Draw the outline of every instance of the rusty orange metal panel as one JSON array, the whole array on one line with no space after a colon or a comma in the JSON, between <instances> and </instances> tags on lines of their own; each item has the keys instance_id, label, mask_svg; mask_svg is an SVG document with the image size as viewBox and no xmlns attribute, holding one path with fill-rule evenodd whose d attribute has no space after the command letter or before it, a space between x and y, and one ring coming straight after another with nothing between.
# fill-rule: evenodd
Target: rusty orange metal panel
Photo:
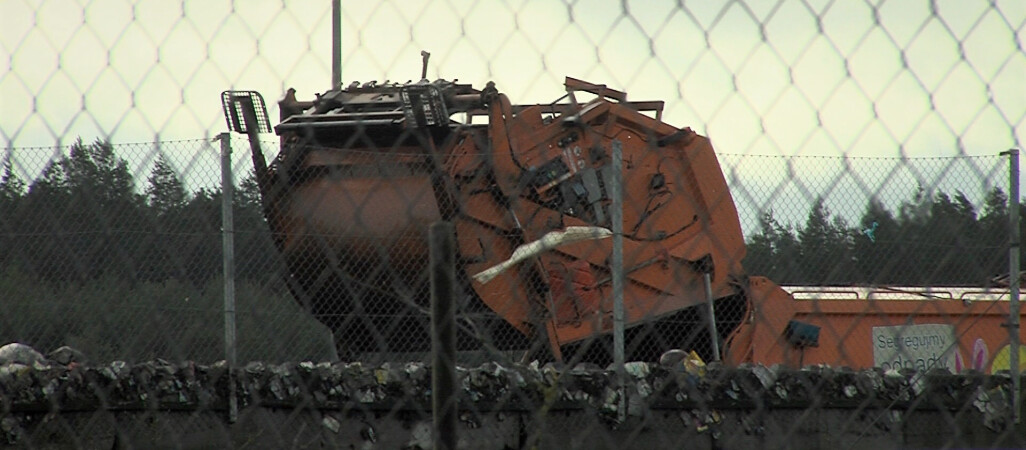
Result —
<instances>
[{"instance_id":1,"label":"rusty orange metal panel","mask_svg":"<svg viewBox=\"0 0 1026 450\"><path fill-rule=\"evenodd\" d=\"M926 294L890 289L828 288L805 300L796 300L788 292L764 278L753 277L750 297L752 304L748 319L739 328L731 340L730 361L734 363L748 362L767 365L782 364L792 367L821 364L838 367L865 368L871 367L928 369L945 367L952 370L973 369L986 372L1007 367L1008 362L994 356L1007 352L1010 337L1006 326L1010 311L1007 292L946 288L919 289ZM791 320L819 328L818 346L796 346L785 334ZM799 293L808 298L817 288L806 288ZM1020 332L1019 341L1026 339L1026 333ZM964 291L952 296L950 290Z\"/></svg>"}]
</instances>

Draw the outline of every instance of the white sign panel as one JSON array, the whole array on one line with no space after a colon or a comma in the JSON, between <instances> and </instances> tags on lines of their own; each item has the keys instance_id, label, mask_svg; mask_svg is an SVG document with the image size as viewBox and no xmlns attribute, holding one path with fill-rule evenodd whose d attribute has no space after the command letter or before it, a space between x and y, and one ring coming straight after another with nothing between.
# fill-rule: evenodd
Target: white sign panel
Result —
<instances>
[{"instance_id":1,"label":"white sign panel","mask_svg":"<svg viewBox=\"0 0 1026 450\"><path fill-rule=\"evenodd\" d=\"M886 327L872 327L872 338L874 365L886 370L908 368L924 371L933 368L947 368L953 372L955 371L954 351L957 347L954 326L942 324L918 324Z\"/></svg>"}]
</instances>

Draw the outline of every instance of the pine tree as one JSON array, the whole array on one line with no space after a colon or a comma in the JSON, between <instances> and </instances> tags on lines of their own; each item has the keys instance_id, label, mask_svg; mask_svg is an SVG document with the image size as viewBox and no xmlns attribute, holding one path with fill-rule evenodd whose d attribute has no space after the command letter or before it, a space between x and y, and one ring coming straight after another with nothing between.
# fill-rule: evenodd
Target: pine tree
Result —
<instances>
[{"instance_id":1,"label":"pine tree","mask_svg":"<svg viewBox=\"0 0 1026 450\"><path fill-rule=\"evenodd\" d=\"M140 236L146 235L148 221L144 220L143 197L135 192L133 178L124 159L117 157L109 143L98 141L88 145L79 140L70 147L69 154L49 164L44 170L42 176L31 185L25 199L25 223L30 225L33 238L27 244L26 253L31 254L32 265L39 276L49 279L68 281L83 281L107 274L133 279L139 254L146 249L140 242Z\"/></svg>"},{"instance_id":2,"label":"pine tree","mask_svg":"<svg viewBox=\"0 0 1026 450\"><path fill-rule=\"evenodd\" d=\"M164 216L179 212L188 201L188 194L179 176L162 153L160 154L148 179L148 183L145 193L150 206L156 210L159 215Z\"/></svg>"},{"instance_id":3,"label":"pine tree","mask_svg":"<svg viewBox=\"0 0 1026 450\"><path fill-rule=\"evenodd\" d=\"M254 173L250 173L247 177L243 179L235 193L234 203L235 207L234 216L236 235L237 276L243 279L255 281L265 284L271 282L281 287L282 279L280 275L286 272L280 262L280 255L275 247L270 230L263 215L261 199Z\"/></svg>"},{"instance_id":4,"label":"pine tree","mask_svg":"<svg viewBox=\"0 0 1026 450\"><path fill-rule=\"evenodd\" d=\"M977 260L979 265L985 273L997 276L1008 272L1008 250L1010 225L1009 220L1009 198L1000 188L994 188L987 193L979 220L979 248Z\"/></svg>"},{"instance_id":5,"label":"pine tree","mask_svg":"<svg viewBox=\"0 0 1026 450\"><path fill-rule=\"evenodd\" d=\"M837 218L831 219L830 211L826 207L822 198L817 198L808 216L805 226L798 233L800 244L799 258L805 277L803 283L822 285L840 284L849 281L844 278L850 274L852 254L849 244L847 226Z\"/></svg>"},{"instance_id":6,"label":"pine tree","mask_svg":"<svg viewBox=\"0 0 1026 450\"><path fill-rule=\"evenodd\" d=\"M890 211L876 198L871 198L859 223L859 227L852 235L855 271L853 282L860 285L901 284L899 278L907 267L903 262L904 258L901 252L900 239L901 228L898 221Z\"/></svg>"},{"instance_id":7,"label":"pine tree","mask_svg":"<svg viewBox=\"0 0 1026 450\"><path fill-rule=\"evenodd\" d=\"M8 152L0 162L0 170L3 170L0 174L0 201L7 202L12 202L17 200L24 195L26 186L24 182L14 173L13 166L13 155Z\"/></svg>"},{"instance_id":8,"label":"pine tree","mask_svg":"<svg viewBox=\"0 0 1026 450\"><path fill-rule=\"evenodd\" d=\"M974 241L977 233L975 225L977 220L975 208L963 193L959 192L953 197L941 192L936 194L930 208L929 215L919 239L918 246L921 251L918 268L926 278L921 280L922 284L931 285L951 284L960 285L978 285L986 279L975 266L975 250Z\"/></svg>"},{"instance_id":9,"label":"pine tree","mask_svg":"<svg viewBox=\"0 0 1026 450\"><path fill-rule=\"evenodd\" d=\"M744 267L748 273L769 276L773 268L773 263L776 259L774 244L774 226L775 220L771 211L761 213L758 218L760 227L760 231L749 238L747 244L746 255L744 261Z\"/></svg>"},{"instance_id":10,"label":"pine tree","mask_svg":"<svg viewBox=\"0 0 1026 450\"><path fill-rule=\"evenodd\" d=\"M748 273L765 276L782 284L796 284L804 282L806 275L800 263L801 246L792 228L782 224L774 218L771 211L760 215L760 232L751 238L745 262L745 267Z\"/></svg>"},{"instance_id":11,"label":"pine tree","mask_svg":"<svg viewBox=\"0 0 1026 450\"><path fill-rule=\"evenodd\" d=\"M189 196L179 176L162 152L158 157L149 176L145 194L148 205L147 216L152 221L151 226L153 233L144 240L148 248L142 255L143 260L139 268L139 277L151 281L161 281L184 278L184 268L187 264L180 249L183 236L188 236L190 231L182 222L182 213L188 201Z\"/></svg>"},{"instance_id":12,"label":"pine tree","mask_svg":"<svg viewBox=\"0 0 1026 450\"><path fill-rule=\"evenodd\" d=\"M20 225L17 219L17 213L21 200L25 193L25 183L14 173L13 168L12 154L8 152L0 163L0 213L0 248L8 250L0 252L0 272L14 262L15 257L13 254L16 248L17 235L16 231L20 229Z\"/></svg>"}]
</instances>

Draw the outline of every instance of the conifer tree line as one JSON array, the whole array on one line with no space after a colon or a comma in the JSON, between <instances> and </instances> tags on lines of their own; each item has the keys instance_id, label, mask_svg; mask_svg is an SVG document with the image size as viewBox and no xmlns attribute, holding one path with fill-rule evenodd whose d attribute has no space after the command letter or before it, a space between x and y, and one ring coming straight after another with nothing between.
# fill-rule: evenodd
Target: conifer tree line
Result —
<instances>
[{"instance_id":1,"label":"conifer tree line","mask_svg":"<svg viewBox=\"0 0 1026 450\"><path fill-rule=\"evenodd\" d=\"M67 344L85 353L93 361L143 361L157 359L208 362L224 359L221 191L206 188L190 193L167 159L159 155L143 186L138 185L124 159L117 156L114 147L106 142L74 143L66 155L52 161L34 181L19 180L8 157L0 167L0 296L5 312L0 317L0 343L21 342L45 352ZM334 354L328 331L293 301L283 283L279 261L261 212L256 185L251 177L243 180L234 197L238 355L241 361L328 361Z\"/></svg>"},{"instance_id":2,"label":"conifer tree line","mask_svg":"<svg viewBox=\"0 0 1026 450\"><path fill-rule=\"evenodd\" d=\"M985 287L1001 283L994 280L1008 273L1009 221L1008 195L998 187L986 193L982 208L977 208L963 192L926 194L920 186L894 213L877 200L869 200L858 223L850 224L827 209L822 198L816 200L804 224L798 226L781 224L768 212L759 217L759 231L747 239L746 271L766 276L780 284L805 285L970 286ZM1026 204L1019 202L1020 214L1026 211Z\"/></svg>"},{"instance_id":3,"label":"conifer tree line","mask_svg":"<svg viewBox=\"0 0 1026 450\"><path fill-rule=\"evenodd\" d=\"M189 193L179 175L161 154L140 190L125 160L117 156L111 144L99 141L88 144L77 141L66 155L51 162L37 179L27 182L15 176L10 159L5 159L0 174L0 249L0 272L13 270L44 283L84 282L101 277L114 277L131 283L179 280L200 286L221 275L221 190L204 188ZM881 202L871 199L858 223L850 224L827 209L822 198L816 201L804 224L782 224L769 212L760 216L758 233L747 236L748 249L744 264L748 273L766 276L780 284L831 285L982 286L995 276L1007 273L1008 203L1007 193L994 187L979 208L962 193L913 191L896 211L889 211ZM266 283L281 275L276 253L261 214L259 195L252 176L243 180L234 197L235 245L239 279Z\"/></svg>"},{"instance_id":4,"label":"conifer tree line","mask_svg":"<svg viewBox=\"0 0 1026 450\"><path fill-rule=\"evenodd\" d=\"M116 155L113 146L104 142L84 143L79 141L72 145L67 155L51 162L36 180L27 183L15 176L11 162L5 159L0 176L0 241L0 267L18 270L44 282L83 282L101 277L113 277L131 282L159 282L171 279L183 280L199 287L222 274L221 216L222 196L220 189L201 188L196 192L188 192L181 178L162 154L158 156L143 188L139 190L126 161ZM242 181L233 198L239 278L264 281L273 269L276 255L260 210L260 201L255 183L251 177Z\"/></svg>"}]
</instances>

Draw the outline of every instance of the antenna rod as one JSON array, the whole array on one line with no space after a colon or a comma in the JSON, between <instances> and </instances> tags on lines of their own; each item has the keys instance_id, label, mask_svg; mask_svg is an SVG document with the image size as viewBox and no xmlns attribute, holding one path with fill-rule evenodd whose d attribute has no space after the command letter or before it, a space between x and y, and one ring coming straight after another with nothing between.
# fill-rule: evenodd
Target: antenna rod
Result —
<instances>
[{"instance_id":1,"label":"antenna rod","mask_svg":"<svg viewBox=\"0 0 1026 450\"><path fill-rule=\"evenodd\" d=\"M422 62L422 73L421 80L427 80L427 73L428 61L431 53L421 50Z\"/></svg>"},{"instance_id":2,"label":"antenna rod","mask_svg":"<svg viewBox=\"0 0 1026 450\"><path fill-rule=\"evenodd\" d=\"M331 89L340 88L341 84L341 0L332 0L332 72Z\"/></svg>"}]
</instances>

